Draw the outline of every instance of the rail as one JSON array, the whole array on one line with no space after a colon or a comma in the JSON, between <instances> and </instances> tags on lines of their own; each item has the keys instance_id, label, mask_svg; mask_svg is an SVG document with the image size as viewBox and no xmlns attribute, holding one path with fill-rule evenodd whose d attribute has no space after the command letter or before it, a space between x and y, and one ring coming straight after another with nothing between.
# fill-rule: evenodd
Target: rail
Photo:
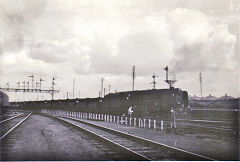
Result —
<instances>
[{"instance_id":1,"label":"rail","mask_svg":"<svg viewBox=\"0 0 240 162\"><path fill-rule=\"evenodd\" d=\"M63 116L59 118L60 117L57 117L51 116L60 120L64 120L65 119L60 119L63 118L68 119L83 123L90 126L103 130L127 139L130 140L134 141L138 143L142 143L145 145L141 147L145 148L144 147L144 146L151 147L151 148L153 151L154 152L158 152L158 150L165 150L165 152L172 152L172 156L176 157L177 160L201 160L201 161L205 160L209 161L210 160L215 160L201 155L200 155L190 152L177 148L173 147L160 143L156 142L146 139L133 135L128 134L117 130L112 129L102 126L94 124L89 122L74 118L70 117ZM151 156L146 156L143 154L139 153L133 149L126 148L124 147L126 146L121 146L123 147L126 149L131 150L136 153L141 155L147 159L150 160L163 160L161 159L152 159ZM66 121L66 119L65 122L69 122L70 121Z\"/></svg>"},{"instance_id":2,"label":"rail","mask_svg":"<svg viewBox=\"0 0 240 162\"><path fill-rule=\"evenodd\" d=\"M14 128L15 129L21 124L28 118L29 118L32 113L31 113L27 115L24 119L19 122L13 127L9 130L2 136L0 137L0 141L1 141L8 135L12 132L13 132Z\"/></svg>"}]
</instances>

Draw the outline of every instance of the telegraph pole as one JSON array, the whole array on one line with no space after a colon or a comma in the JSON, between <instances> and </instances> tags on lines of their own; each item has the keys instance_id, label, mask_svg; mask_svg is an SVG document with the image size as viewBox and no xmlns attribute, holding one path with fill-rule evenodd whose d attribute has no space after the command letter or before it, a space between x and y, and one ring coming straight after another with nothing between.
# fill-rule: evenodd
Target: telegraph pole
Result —
<instances>
[{"instance_id":1,"label":"telegraph pole","mask_svg":"<svg viewBox=\"0 0 240 162\"><path fill-rule=\"evenodd\" d=\"M101 98L103 95L103 82L104 78L102 78L101 81Z\"/></svg>"},{"instance_id":2,"label":"telegraph pole","mask_svg":"<svg viewBox=\"0 0 240 162\"><path fill-rule=\"evenodd\" d=\"M135 66L133 66L132 79L132 91L134 91L134 85L135 73Z\"/></svg>"},{"instance_id":3,"label":"telegraph pole","mask_svg":"<svg viewBox=\"0 0 240 162\"><path fill-rule=\"evenodd\" d=\"M201 99L202 101L202 75L200 71L199 77L200 83L200 87Z\"/></svg>"},{"instance_id":4,"label":"telegraph pole","mask_svg":"<svg viewBox=\"0 0 240 162\"><path fill-rule=\"evenodd\" d=\"M75 83L75 79L73 79L73 100L74 98L74 93Z\"/></svg>"}]
</instances>

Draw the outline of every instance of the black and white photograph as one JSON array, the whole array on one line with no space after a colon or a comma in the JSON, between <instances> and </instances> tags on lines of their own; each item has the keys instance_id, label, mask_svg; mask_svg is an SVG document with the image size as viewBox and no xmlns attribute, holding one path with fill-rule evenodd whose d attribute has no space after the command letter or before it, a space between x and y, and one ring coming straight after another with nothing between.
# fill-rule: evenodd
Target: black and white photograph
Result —
<instances>
[{"instance_id":1,"label":"black and white photograph","mask_svg":"<svg viewBox=\"0 0 240 162\"><path fill-rule=\"evenodd\" d=\"M240 114L240 0L235 0L0 0L0 161L214 161L240 161L240 140L239 136Z\"/></svg>"}]
</instances>

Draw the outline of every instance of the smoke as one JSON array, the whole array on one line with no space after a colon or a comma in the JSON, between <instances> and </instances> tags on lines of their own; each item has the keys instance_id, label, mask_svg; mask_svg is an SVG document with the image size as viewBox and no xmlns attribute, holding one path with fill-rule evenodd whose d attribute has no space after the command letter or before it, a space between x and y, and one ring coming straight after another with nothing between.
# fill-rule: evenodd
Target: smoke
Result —
<instances>
[{"instance_id":1,"label":"smoke","mask_svg":"<svg viewBox=\"0 0 240 162\"><path fill-rule=\"evenodd\" d=\"M200 12L199 11L178 9L172 13L174 14L169 14L169 27L175 32L171 32L171 38L174 42L174 56L170 63L173 68L173 71L180 72L184 71L187 72L212 71L212 72L220 70L230 70L236 67L233 59L234 55L234 47L236 42L236 38L234 34L230 33L228 29L228 25L224 23L216 23L215 20ZM188 19L184 18L188 16Z\"/></svg>"}]
</instances>

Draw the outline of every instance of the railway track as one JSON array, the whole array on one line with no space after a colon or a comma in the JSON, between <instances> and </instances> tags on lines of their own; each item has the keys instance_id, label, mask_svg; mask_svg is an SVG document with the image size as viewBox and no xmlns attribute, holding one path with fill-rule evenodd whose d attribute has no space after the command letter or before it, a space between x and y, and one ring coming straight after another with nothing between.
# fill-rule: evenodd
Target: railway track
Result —
<instances>
[{"instance_id":1,"label":"railway track","mask_svg":"<svg viewBox=\"0 0 240 162\"><path fill-rule=\"evenodd\" d=\"M205 133L218 136L219 138L222 137L228 138L231 139L239 139L239 129L235 128L227 127L222 127L210 126L198 124L179 123L178 123L178 127L179 131L186 133L197 134Z\"/></svg>"},{"instance_id":2,"label":"railway track","mask_svg":"<svg viewBox=\"0 0 240 162\"><path fill-rule=\"evenodd\" d=\"M0 140L1 142L11 133L20 125L32 114L30 113L23 113L19 114L15 116L9 118L0 122L0 128L1 126L0 135Z\"/></svg>"},{"instance_id":3,"label":"railway track","mask_svg":"<svg viewBox=\"0 0 240 162\"><path fill-rule=\"evenodd\" d=\"M21 115L23 114L21 113L14 116L10 117L8 117L8 118L1 121L0 120L0 124L8 121L12 119L16 118Z\"/></svg>"},{"instance_id":4,"label":"railway track","mask_svg":"<svg viewBox=\"0 0 240 162\"><path fill-rule=\"evenodd\" d=\"M94 124L89 122L74 118L62 116L51 116L51 117L68 124L84 131L94 137L97 138L110 146L115 150L117 150L128 157L127 159L132 158L136 160L202 160L200 161L209 160L215 160L210 158L206 157L193 153L180 149L176 148L160 143L159 143L146 139L129 134Z\"/></svg>"}]
</instances>

